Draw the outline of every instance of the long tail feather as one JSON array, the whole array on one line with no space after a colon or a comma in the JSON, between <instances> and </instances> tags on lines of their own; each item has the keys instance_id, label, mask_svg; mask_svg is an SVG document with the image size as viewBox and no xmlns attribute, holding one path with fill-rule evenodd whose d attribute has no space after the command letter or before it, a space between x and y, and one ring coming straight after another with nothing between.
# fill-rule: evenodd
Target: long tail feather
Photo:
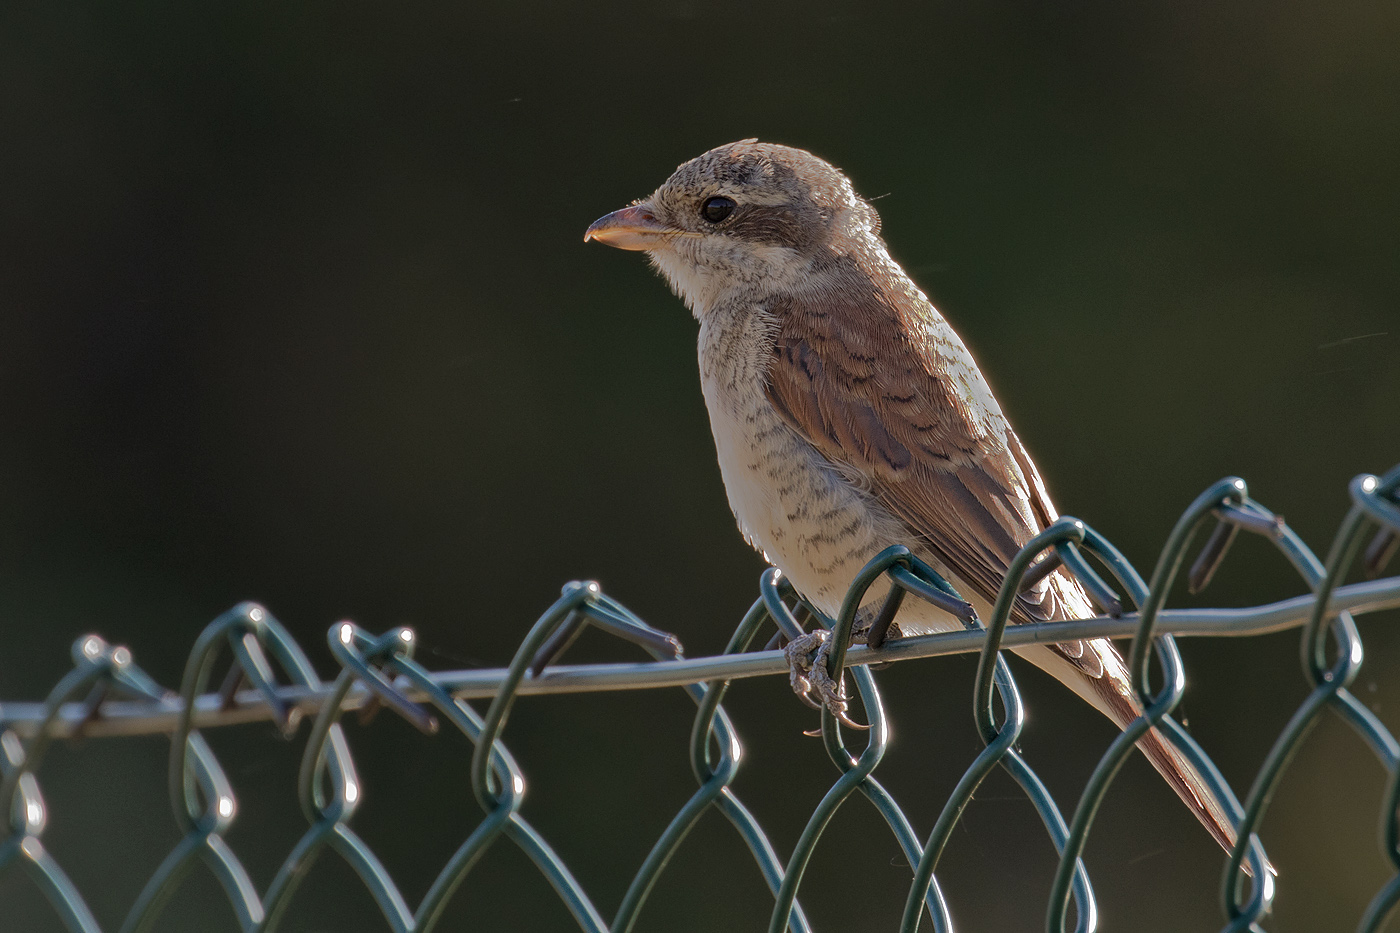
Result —
<instances>
[{"instance_id":1,"label":"long tail feather","mask_svg":"<svg viewBox=\"0 0 1400 933\"><path fill-rule=\"evenodd\" d=\"M1049 671L1103 713L1122 730L1142 712L1132 694L1126 664L1111 642L1103 638L1067 646L1054 645L1022 650L1022 654L1039 655L1031 659ZM1237 834L1227 807L1212 790L1202 775L1180 751L1157 730L1153 729L1137 742L1138 747L1217 842L1228 852L1234 847ZM1270 865L1269 872L1277 874Z\"/></svg>"}]
</instances>

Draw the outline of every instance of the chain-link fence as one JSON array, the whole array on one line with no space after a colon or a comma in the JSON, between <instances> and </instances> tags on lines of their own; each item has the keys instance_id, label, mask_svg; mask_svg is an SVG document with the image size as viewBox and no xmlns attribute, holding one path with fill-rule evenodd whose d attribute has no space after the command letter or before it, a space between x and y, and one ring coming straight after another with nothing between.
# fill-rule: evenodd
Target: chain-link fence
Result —
<instances>
[{"instance_id":1,"label":"chain-link fence","mask_svg":"<svg viewBox=\"0 0 1400 933\"><path fill-rule=\"evenodd\" d=\"M1351 505L1323 562L1280 517L1248 497L1243 480L1226 478L1201 494L1180 517L1147 581L1105 538L1080 521L1062 518L1029 543L1014 560L986 627L971 615L967 631L846 648L860 597L883 574L893 581L888 611L909 595L965 610L955 589L902 548L889 548L859 574L837 619L823 619L772 569L761 578L761 593L720 656L685 660L675 639L647 625L590 583L572 583L532 628L508 669L432 673L413 660L415 633L404 627L376 637L345 621L331 628L328 644L342 671L330 684L320 680L300 647L262 606L242 604L211 623L194 643L178 695L163 688L137 668L129 651L88 635L74 645L74 668L42 703L0 703L0 800L9 801L9 824L0 851L0 876L22 872L37 886L69 931L101 930L83 896L42 843L47 813L38 778L45 754L56 738L170 733L169 792L182 838L152 875L126 917L122 931L151 930L167 903L201 863L215 877L243 931L276 929L315 859L331 852L354 870L394 932L431 930L488 848L508 841L532 861L584 932L631 930L661 872L701 816L713 806L735 827L774 898L769 931L810 931L798 897L805 870L837 808L858 792L875 805L913 869L901 929L911 933L926 915L939 933L954 929L936 874L939 859L975 790L996 765L1006 769L1035 807L1060 857L1045 917L1050 932L1095 930L1097 908L1082 854L1100 804L1137 739L1154 726L1196 766L1224 802L1239 832L1221 879L1226 930L1256 930L1270 908L1275 885L1257 829L1286 768L1306 735L1329 708L1362 738L1388 772L1380 829L1384 854L1400 872L1400 742L1348 689L1364 661L1355 615L1400 605L1400 576L1380 576L1400 544L1400 466L1382 477L1361 475L1350 483ZM663 687L683 688L698 707L689 748L698 789L673 818L635 874L611 922L606 921L568 867L520 811L527 782L502 740L511 707L520 695ZM722 701L730 679L787 672L782 651L747 651L769 621L789 638L808 616L833 629L832 674L847 669L870 722L864 749L851 749L831 712L822 712L822 740L839 774L785 861L732 788L742 749ZM339 719L383 706L430 734L449 724L474 744L470 787L484 815L412 908L377 856L350 825L364 794ZM1023 702L1000 650L1086 638L1129 636L1133 686L1145 711L1104 753L1068 820L1016 745L1025 723ZM1273 744L1242 804L1209 758L1172 717L1187 679L1172 635L1245 636L1301 626L1301 657L1309 693ZM926 838L917 833L900 805L873 775L887 748L890 723L868 663L980 651L973 714L986 748L971 761ZM238 811L231 783L200 729L271 718L290 739L304 717L314 717L301 760L297 790L308 827L262 892L224 839ZM1301 577L1309 594L1252 608L1169 610L1163 606L1198 530L1210 521L1214 527L1187 573L1191 590L1205 588L1241 529L1269 540ZM1129 610L1092 620L1006 627L1012 601L1021 588L1055 566L1067 569L1104 605L1125 605ZM648 663L541 666L540 659L560 654L587 624L641 645L656 659ZM1356 929L1380 930L1400 897L1400 873L1375 894ZM224 652L232 657L221 687L207 690ZM1345 583L1358 563L1368 580ZM490 698L484 715L468 701Z\"/></svg>"}]
</instances>

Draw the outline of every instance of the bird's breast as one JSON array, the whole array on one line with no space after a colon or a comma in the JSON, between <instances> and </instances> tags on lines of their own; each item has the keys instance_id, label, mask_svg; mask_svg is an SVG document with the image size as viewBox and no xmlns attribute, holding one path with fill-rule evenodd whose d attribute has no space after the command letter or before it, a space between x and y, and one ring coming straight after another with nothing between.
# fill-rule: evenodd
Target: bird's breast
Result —
<instances>
[{"instance_id":1,"label":"bird's breast","mask_svg":"<svg viewBox=\"0 0 1400 933\"><path fill-rule=\"evenodd\" d=\"M757 314L728 321L728 327L702 321L700 340L701 381L728 499L744 537L787 576L802 594L828 614L835 615L853 577L868 560L889 544L904 542L909 533L857 481L832 464L783 420L765 394L766 369L771 348L771 327Z\"/></svg>"}]
</instances>

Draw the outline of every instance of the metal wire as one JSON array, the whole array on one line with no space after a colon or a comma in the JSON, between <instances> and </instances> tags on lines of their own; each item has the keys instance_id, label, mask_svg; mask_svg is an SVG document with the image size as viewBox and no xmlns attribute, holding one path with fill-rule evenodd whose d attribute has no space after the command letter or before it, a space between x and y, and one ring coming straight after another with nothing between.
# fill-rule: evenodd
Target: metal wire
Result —
<instances>
[{"instance_id":1,"label":"metal wire","mask_svg":"<svg viewBox=\"0 0 1400 933\"><path fill-rule=\"evenodd\" d=\"M0 799L10 816L0 848L0 874L19 872L35 883L67 930L95 933L101 929L80 893L41 842L48 814L37 778L50 743L64 737L170 734L169 792L181 840L151 875L120 928L126 933L149 930L199 862L218 882L242 931L276 930L313 861L330 851L362 881L392 931L428 932L488 848L507 839L535 865L582 931L630 931L662 871L702 815L713 806L734 826L774 898L770 932L811 930L798 898L806 869L835 812L856 792L871 801L913 867L901 932L913 933L927 914L938 933L954 929L935 871L946 844L980 782L998 765L1007 770L1035 807L1060 858L1045 915L1049 933L1095 930L1098 912L1082 853L1105 795L1136 740L1154 728L1196 767L1220 797L1239 834L1222 874L1221 905L1227 931L1260 930L1275 888L1257 828L1295 752L1325 710L1330 709L1372 749L1389 776L1381 809L1381 838L1396 875L1373 897L1356 930L1380 931L1400 898L1400 742L1349 690L1365 658L1355 615L1400 606L1400 575L1344 585L1357 560L1376 578L1400 542L1400 465L1382 477L1360 475L1349 486L1352 504L1323 562L1271 511L1249 498L1244 481L1228 477L1200 494L1177 522L1147 582L1108 541L1078 519L1062 518L1030 542L1012 562L990 620L967 614L968 631L889 641L878 650L848 645L857 608L868 588L884 576L892 582L891 612L909 595L955 609L966 604L952 586L902 547L887 548L857 576L836 620L823 618L773 569L763 575L758 598L719 657L685 660L675 639L643 622L592 583L572 582L532 628L507 669L429 672L413 660L416 637L405 627L375 637L347 621L331 627L328 646L341 672L330 684L320 680L300 647L265 608L245 602L209 624L194 644L178 694L162 688L135 665L130 651L88 634L74 643L73 668L42 703L0 703ZM609 923L546 840L520 814L526 780L502 740L512 706L522 694L682 687L697 705L689 753L698 788L658 838ZM721 702L731 679L788 672L783 652L746 650L769 621L790 634L800 630L796 609L833 630L830 675L851 674L870 724L863 750L848 749L839 720L823 710L822 736L839 776L813 812L786 864L732 788L743 750ZM372 849L350 827L363 793L339 720L348 712L386 706L428 734L449 725L472 742L471 790L484 816L436 876L419 905L411 908ZM1016 744L1025 724L1024 706L1002 650L1092 637L1129 637L1129 667L1143 712L1106 750L1068 821ZM1301 627L1300 658L1310 693L1276 739L1242 805L1209 757L1171 717L1187 680L1173 635L1237 637ZM869 665L960 652L980 653L972 716L986 747L968 766L923 842L896 800L873 776L888 746L889 720ZM200 729L271 719L289 740L313 716L297 782L307 828L263 893L224 840L238 810L231 785ZM1165 601L1201 526L1216 523L1187 575L1193 593L1208 585L1241 530L1269 540L1305 582L1307 595L1245 609L1167 610ZM1110 615L1084 621L1008 627L1011 607L1021 587L1059 566L1076 577ZM539 666L570 643L589 624L642 646L655 660L647 663ZM213 692L208 681L225 650L232 657L229 677ZM1149 667L1155 653L1162 685L1154 692ZM467 701L491 698L484 716ZM1111 586L1086 558L1092 558L1118 586Z\"/></svg>"}]
</instances>

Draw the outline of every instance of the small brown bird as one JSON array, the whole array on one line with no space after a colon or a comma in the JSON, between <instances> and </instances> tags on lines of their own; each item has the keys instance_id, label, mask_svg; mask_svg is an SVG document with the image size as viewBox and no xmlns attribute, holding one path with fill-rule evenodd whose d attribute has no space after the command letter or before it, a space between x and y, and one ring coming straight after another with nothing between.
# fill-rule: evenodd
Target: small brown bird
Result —
<instances>
[{"instance_id":1,"label":"small brown bird","mask_svg":"<svg viewBox=\"0 0 1400 933\"><path fill-rule=\"evenodd\" d=\"M1013 555L1058 516L1040 476L962 340L887 252L876 211L835 167L803 150L746 140L716 148L684 164L651 196L597 220L584 236L614 247L644 251L699 321L699 368L723 481L742 533L819 610L834 617L853 578L865 563L890 544L904 545L948 579L987 618ZM1122 728L1139 714L1124 661L1108 639L1020 648L1017 652L1051 673ZM1200 775L1170 744L1151 732L1138 745L1216 840L1228 849L1235 841L1231 821ZM1022 594L1012 612L1015 623L1084 619L1097 615L1077 581L1059 570ZM962 629L962 622L922 600L905 600L897 621L900 632L916 634ZM861 610L868 620L889 589L884 582L872 588Z\"/></svg>"}]
</instances>

